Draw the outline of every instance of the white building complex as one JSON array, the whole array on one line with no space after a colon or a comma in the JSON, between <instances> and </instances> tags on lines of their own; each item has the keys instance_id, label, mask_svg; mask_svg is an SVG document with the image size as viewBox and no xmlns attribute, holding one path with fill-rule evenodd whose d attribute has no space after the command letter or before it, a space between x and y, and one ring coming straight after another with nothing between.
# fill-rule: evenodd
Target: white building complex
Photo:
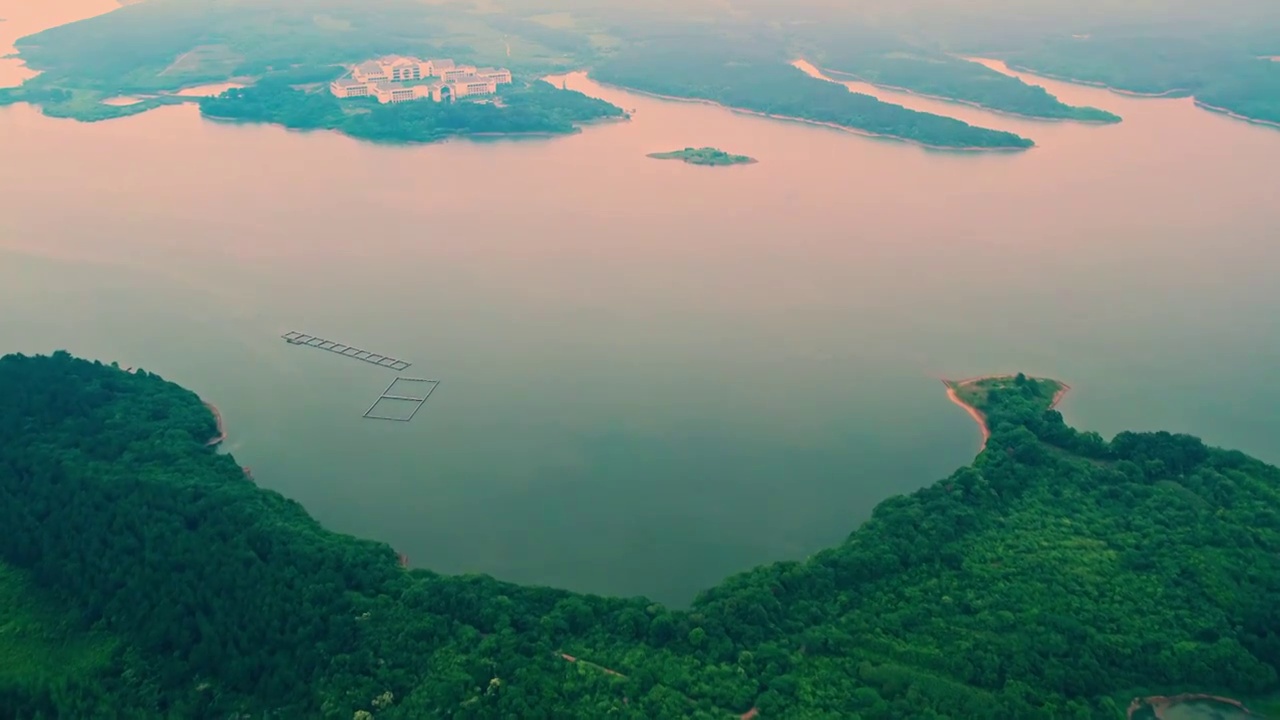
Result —
<instances>
[{"instance_id":1,"label":"white building complex","mask_svg":"<svg viewBox=\"0 0 1280 720\"><path fill-rule=\"evenodd\" d=\"M429 98L437 102L470 96L494 94L498 85L512 82L511 73L506 68L479 68L468 65L456 65L452 59L433 59L423 60L411 57L392 56L361 63L330 85L331 93L340 98L374 97L381 103L394 103Z\"/></svg>"}]
</instances>

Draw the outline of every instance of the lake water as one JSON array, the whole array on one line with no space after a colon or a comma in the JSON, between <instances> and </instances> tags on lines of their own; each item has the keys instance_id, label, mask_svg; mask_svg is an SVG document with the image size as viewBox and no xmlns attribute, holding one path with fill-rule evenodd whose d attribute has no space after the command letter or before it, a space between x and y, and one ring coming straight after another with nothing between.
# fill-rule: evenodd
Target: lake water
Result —
<instances>
[{"instance_id":1,"label":"lake water","mask_svg":"<svg viewBox=\"0 0 1280 720\"><path fill-rule=\"evenodd\" d=\"M551 140L456 142L413 148L378 147L335 135L203 121L194 106L172 106L96 125L46 118L27 105L0 109L0 346L41 353L57 349L146 368L192 388L220 407L231 429L227 449L265 486L298 500L328 527L390 542L419 566L613 594L643 594L679 605L730 573L837 544L884 498L932 483L972 459L979 431L945 396L939 378L1018 370L1061 378L1074 386L1062 407L1070 422L1108 434L1127 428L1183 430L1278 462L1280 333L1275 167L1280 167L1280 133L1195 109L1190 100L1143 100L1042 80L1067 102L1105 107L1126 118L1115 127L1028 121L914 97L908 103L1032 136L1040 147L1022 154L954 154L621 92L573 75L567 85L635 109L634 119ZM411 424L360 418L396 373L279 339L289 329L312 333L411 361L407 375L443 381ZM754 156L759 164L710 169L648 159L646 153L702 145Z\"/></svg>"}]
</instances>

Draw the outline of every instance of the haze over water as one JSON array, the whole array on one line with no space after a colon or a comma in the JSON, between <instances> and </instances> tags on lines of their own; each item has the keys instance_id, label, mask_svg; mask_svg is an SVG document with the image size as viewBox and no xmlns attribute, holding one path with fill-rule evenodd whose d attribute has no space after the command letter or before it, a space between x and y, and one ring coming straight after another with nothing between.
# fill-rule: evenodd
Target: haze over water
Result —
<instances>
[{"instance_id":1,"label":"haze over water","mask_svg":"<svg viewBox=\"0 0 1280 720\"><path fill-rule=\"evenodd\" d=\"M1280 358L1274 168L1280 166L1280 133L1197 110L1189 100L1144 100L1038 79L1066 102L1103 107L1126 119L1115 127L1027 121L962 106L877 91L882 98L1031 136L1040 147L1021 154L958 155L627 93L572 75L566 84L636 111L633 120L553 140L458 142L407 148L374 146L331 134L206 122L191 105L90 125L42 117L27 105L0 109L0 308L3 351L47 352L56 349L159 372L217 402L230 426L228 448L263 484L297 500L329 527L390 542L418 566L682 603L730 573L774 559L797 559L844 539L881 499L934 482L971 459L979 430L945 398L937 378L1021 370L1063 379L1075 387L1062 408L1071 423L1109 435L1128 428L1186 431L1276 462L1280 417L1273 369ZM411 424L360 419L395 373L279 340L294 328L412 361L407 374L443 383ZM645 153L702 145L754 156L757 165L708 169L647 159Z\"/></svg>"}]
</instances>

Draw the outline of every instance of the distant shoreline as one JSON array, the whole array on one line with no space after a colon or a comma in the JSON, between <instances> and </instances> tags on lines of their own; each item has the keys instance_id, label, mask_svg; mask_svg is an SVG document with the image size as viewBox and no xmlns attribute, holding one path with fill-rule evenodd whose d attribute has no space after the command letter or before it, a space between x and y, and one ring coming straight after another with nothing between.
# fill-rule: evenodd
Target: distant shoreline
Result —
<instances>
[{"instance_id":1,"label":"distant shoreline","mask_svg":"<svg viewBox=\"0 0 1280 720\"><path fill-rule=\"evenodd\" d=\"M943 146L926 143L917 140L841 125L835 123L774 114L735 107L703 98L694 98L666 95L615 84L593 79L593 81L603 86L659 99L680 102L704 104L728 110L732 112L777 120L794 122L834 129L866 137L886 139L933 150L966 153L1009 153L1026 151L1032 147L1001 146L997 147L963 146Z\"/></svg>"},{"instance_id":2,"label":"distant shoreline","mask_svg":"<svg viewBox=\"0 0 1280 720\"><path fill-rule=\"evenodd\" d=\"M1280 128L1280 122L1243 115L1228 109L1213 105L1196 98L1193 91L1186 89L1175 89L1159 93L1148 93L1119 89L1104 83L1065 76L1056 75L1020 65L1006 64L1011 69L1055 80L1103 89L1124 96L1145 99L1174 99L1191 98L1196 106L1201 109L1260 126Z\"/></svg>"},{"instance_id":3,"label":"distant shoreline","mask_svg":"<svg viewBox=\"0 0 1280 720\"><path fill-rule=\"evenodd\" d=\"M899 86L870 81L855 74L813 65L824 73L844 77L850 80L882 89L898 92L920 98L957 104L1001 115L1024 120L1051 123L1077 123L1089 125L1116 125L1120 121L1087 120L1065 117L1034 116L990 106L973 101L921 92Z\"/></svg>"},{"instance_id":4,"label":"distant shoreline","mask_svg":"<svg viewBox=\"0 0 1280 720\"><path fill-rule=\"evenodd\" d=\"M1280 122L1257 118L1254 118L1242 115L1228 109L1206 103L1198 99L1194 99L1194 104L1198 107L1205 110L1230 117L1230 118L1247 122L1253 124L1267 127L1280 128Z\"/></svg>"},{"instance_id":5,"label":"distant shoreline","mask_svg":"<svg viewBox=\"0 0 1280 720\"><path fill-rule=\"evenodd\" d=\"M1054 74L1018 64L1006 63L1006 66L1015 71L1035 75L1054 80L1107 90L1120 95L1137 98L1162 99L1177 99L1192 96L1192 91L1185 89L1175 89L1158 93L1148 93L1121 89L1096 81L1090 81L1072 77Z\"/></svg>"},{"instance_id":6,"label":"distant shoreline","mask_svg":"<svg viewBox=\"0 0 1280 720\"><path fill-rule=\"evenodd\" d=\"M430 140L387 140L366 138L350 134L338 128L293 128L274 120L263 120L228 117L207 113L201 108L200 117L214 122L232 125L261 125L278 127L289 132L305 133L320 132L330 132L355 141L386 146L424 146L471 138L547 138L566 137L583 132L576 122L573 129L565 132L543 131L456 133L449 134ZM199 101L200 97L184 97L183 101L190 100Z\"/></svg>"}]
</instances>

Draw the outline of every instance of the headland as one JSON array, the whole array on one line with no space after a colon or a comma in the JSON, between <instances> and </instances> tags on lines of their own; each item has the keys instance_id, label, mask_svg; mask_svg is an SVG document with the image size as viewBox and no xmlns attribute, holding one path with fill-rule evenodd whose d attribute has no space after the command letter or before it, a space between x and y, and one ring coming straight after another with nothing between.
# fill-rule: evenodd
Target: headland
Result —
<instances>
[{"instance_id":1,"label":"headland","mask_svg":"<svg viewBox=\"0 0 1280 720\"><path fill-rule=\"evenodd\" d=\"M974 377L955 381L943 379L948 399L965 410L979 425L981 432L981 444L978 452L984 451L991 432L985 415L980 408L983 398L992 390L1007 390L1014 386L1024 385L1028 383L1050 384L1053 390L1049 408L1055 408L1071 387L1063 382L1045 378L1030 378L1020 373L1016 375L991 375Z\"/></svg>"}]
</instances>

